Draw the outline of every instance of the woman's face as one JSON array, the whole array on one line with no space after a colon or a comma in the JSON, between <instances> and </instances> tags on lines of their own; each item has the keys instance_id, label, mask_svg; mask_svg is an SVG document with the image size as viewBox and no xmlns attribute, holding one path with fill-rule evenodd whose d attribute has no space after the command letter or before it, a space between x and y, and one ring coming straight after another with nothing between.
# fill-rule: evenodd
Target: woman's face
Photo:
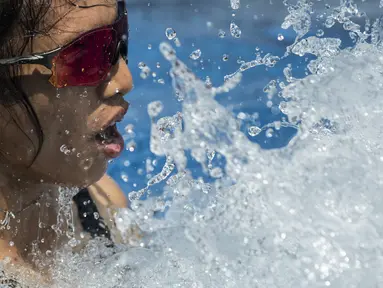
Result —
<instances>
[{"instance_id":1,"label":"woman's face","mask_svg":"<svg viewBox=\"0 0 383 288\"><path fill-rule=\"evenodd\" d=\"M37 133L32 121L20 104L11 108L12 114L18 121L10 121L9 110L0 106L0 126L2 137L0 144L0 150L12 167L12 175L25 177L21 181L41 181L52 183L64 184L70 186L85 186L97 181L105 172L108 160L118 156L122 149L121 138L116 136L111 124L121 119L128 109L128 103L121 97L132 89L132 77L125 61L121 58L112 69L106 80L96 87L68 87L57 89L48 82L52 72L46 67L39 65L22 65L21 80L22 90L27 94L39 121L43 132L44 138L40 152L31 167L38 143ZM75 1L76 4L89 6L97 4L105 4L89 8L75 8L71 5L67 4L67 0L52 0L51 12L47 16L47 23L52 23L63 17L50 31L48 35L36 37L33 42L33 49L26 49L25 54L37 53L51 50L68 43L86 31L115 22L117 15L117 5L116 0L101 0ZM107 132L109 137L107 141L95 135L103 130Z\"/></svg>"}]
</instances>

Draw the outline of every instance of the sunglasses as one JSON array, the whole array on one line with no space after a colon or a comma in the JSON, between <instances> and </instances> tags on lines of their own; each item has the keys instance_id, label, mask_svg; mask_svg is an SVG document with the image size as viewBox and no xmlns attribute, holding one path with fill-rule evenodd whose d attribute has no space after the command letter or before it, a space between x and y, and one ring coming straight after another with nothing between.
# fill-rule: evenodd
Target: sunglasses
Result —
<instances>
[{"instance_id":1,"label":"sunglasses","mask_svg":"<svg viewBox=\"0 0 383 288\"><path fill-rule=\"evenodd\" d=\"M59 88L73 86L96 86L102 82L107 76L111 69L119 60L121 56L126 62L128 50L127 44L128 34L128 25L127 12L124 0L118 2L118 19L111 25L105 26L88 31L66 45L47 52L32 55L0 60L0 65L25 64L37 64L42 65L50 69L52 73L49 81L54 87Z\"/></svg>"}]
</instances>

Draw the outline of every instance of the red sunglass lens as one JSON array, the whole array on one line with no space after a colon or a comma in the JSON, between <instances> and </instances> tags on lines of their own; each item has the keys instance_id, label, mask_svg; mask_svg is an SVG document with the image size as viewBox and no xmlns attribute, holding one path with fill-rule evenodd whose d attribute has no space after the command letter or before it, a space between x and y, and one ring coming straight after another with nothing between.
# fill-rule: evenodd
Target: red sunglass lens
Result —
<instances>
[{"instance_id":1,"label":"red sunglass lens","mask_svg":"<svg viewBox=\"0 0 383 288\"><path fill-rule=\"evenodd\" d=\"M86 34L70 45L62 50L54 60L55 75L53 75L55 84L56 87L75 86L91 86L96 84L102 80L110 70L113 57L115 57L117 44L117 38L116 31L107 27L106 29L94 31Z\"/></svg>"}]
</instances>

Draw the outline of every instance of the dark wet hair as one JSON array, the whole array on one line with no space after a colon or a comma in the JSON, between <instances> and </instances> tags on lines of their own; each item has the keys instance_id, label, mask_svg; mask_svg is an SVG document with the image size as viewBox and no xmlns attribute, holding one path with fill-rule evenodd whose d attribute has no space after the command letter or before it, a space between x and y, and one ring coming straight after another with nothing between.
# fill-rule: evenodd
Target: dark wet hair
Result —
<instances>
[{"instance_id":1,"label":"dark wet hair","mask_svg":"<svg viewBox=\"0 0 383 288\"><path fill-rule=\"evenodd\" d=\"M28 45L32 45L33 37L40 33L44 33L41 28L41 21L45 16L51 4L51 0L46 0L42 1L37 5L35 0L0 0L0 44L0 59L8 58L20 55L24 52ZM12 121L17 125L30 140L35 148L35 154L37 157L43 141L43 134L39 120L26 94L20 88L19 78L17 77L20 68L17 64L10 66L0 66L0 105L4 106L12 117ZM33 123L36 128L39 143L33 143L32 139L20 126L16 115L13 110L16 104L21 106ZM0 151L1 158L5 158L2 151Z\"/></svg>"}]
</instances>

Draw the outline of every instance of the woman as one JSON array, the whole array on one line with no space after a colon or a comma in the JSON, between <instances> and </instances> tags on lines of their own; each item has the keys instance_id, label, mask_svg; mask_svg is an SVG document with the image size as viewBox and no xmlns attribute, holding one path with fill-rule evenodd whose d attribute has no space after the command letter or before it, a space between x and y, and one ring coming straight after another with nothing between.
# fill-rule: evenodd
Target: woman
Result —
<instances>
[{"instance_id":1,"label":"woman","mask_svg":"<svg viewBox=\"0 0 383 288\"><path fill-rule=\"evenodd\" d=\"M126 63L127 51L127 13L123 1L111 0L7 0L0 2L0 76L0 217L1 221L0 258L7 261L10 270L27 266L40 273L47 271L46 263L50 263L48 258L54 257L54 251L79 234L72 226L85 228L86 221L72 223L72 214L77 215L83 210L79 198L73 214L68 204L74 195L71 189L62 189L59 193L59 187L83 188L99 181L103 177L109 160L119 156L123 148L123 140L116 128L116 122L121 121L128 109L128 104L122 97L132 89L132 78ZM103 190L102 186L93 185L88 191L99 198L96 202L97 207L102 206ZM105 203L119 202L108 199Z\"/></svg>"}]
</instances>

